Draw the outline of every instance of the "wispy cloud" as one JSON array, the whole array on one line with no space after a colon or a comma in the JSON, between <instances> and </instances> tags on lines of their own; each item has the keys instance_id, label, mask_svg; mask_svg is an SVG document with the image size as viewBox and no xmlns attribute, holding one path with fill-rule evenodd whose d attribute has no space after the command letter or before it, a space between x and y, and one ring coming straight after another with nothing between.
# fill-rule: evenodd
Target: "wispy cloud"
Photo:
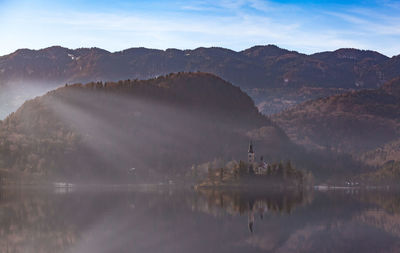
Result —
<instances>
[{"instance_id":1,"label":"wispy cloud","mask_svg":"<svg viewBox=\"0 0 400 253\"><path fill-rule=\"evenodd\" d=\"M329 12L325 12L326 14L337 17L347 22L354 24L361 25L365 25L369 23L366 19L361 18L361 17L345 13L341 12L331 12L327 11Z\"/></svg>"},{"instance_id":2,"label":"wispy cloud","mask_svg":"<svg viewBox=\"0 0 400 253\"><path fill-rule=\"evenodd\" d=\"M400 53L398 42L400 38L400 17L389 7L394 1L384 1L378 8L365 6L332 6L296 4L283 4L275 1L251 0L200 0L186 1L176 0L168 2L170 6L166 9L154 4L138 3L129 8L104 10L96 8L94 4L88 8L41 8L37 6L30 8L8 7L8 11L2 10L0 32L8 35L2 39L0 54L8 53L20 47L41 48L55 44L71 47L96 46L112 51L120 50L134 46L153 47L163 49L171 47L182 48L192 48L200 46L221 46L239 50L258 44L274 44L307 53L325 50L332 50L342 47L356 47L381 51L389 55L394 55Z\"/></svg>"},{"instance_id":3,"label":"wispy cloud","mask_svg":"<svg viewBox=\"0 0 400 253\"><path fill-rule=\"evenodd\" d=\"M381 0L383 1L379 1L385 6L399 10L400 10L400 2L397 0Z\"/></svg>"},{"instance_id":4,"label":"wispy cloud","mask_svg":"<svg viewBox=\"0 0 400 253\"><path fill-rule=\"evenodd\" d=\"M225 11L238 11L242 12L244 9L251 10L255 10L263 12L268 12L275 11L279 9L289 7L289 5L285 4L277 4L273 2L260 0L222 0L218 1L204 0L202 1L186 1L182 8L184 9L200 11L218 11L216 10Z\"/></svg>"},{"instance_id":5,"label":"wispy cloud","mask_svg":"<svg viewBox=\"0 0 400 253\"><path fill-rule=\"evenodd\" d=\"M349 28L355 31L378 35L400 35L400 17L394 16L384 15L364 9L355 9L357 10L352 10L347 13L339 12L326 12L326 14L334 16L340 19L345 21L354 26Z\"/></svg>"}]
</instances>

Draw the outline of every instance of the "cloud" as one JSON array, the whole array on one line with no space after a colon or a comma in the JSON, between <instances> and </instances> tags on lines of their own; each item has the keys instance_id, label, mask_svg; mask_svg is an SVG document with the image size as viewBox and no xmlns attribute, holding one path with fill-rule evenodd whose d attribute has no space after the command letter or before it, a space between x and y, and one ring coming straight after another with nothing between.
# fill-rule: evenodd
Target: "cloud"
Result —
<instances>
[{"instance_id":1,"label":"cloud","mask_svg":"<svg viewBox=\"0 0 400 253\"><path fill-rule=\"evenodd\" d=\"M261 11L267 12L269 11L273 11L275 9L271 4L264 1L257 0L254 0L250 1L250 6L255 9Z\"/></svg>"},{"instance_id":2,"label":"cloud","mask_svg":"<svg viewBox=\"0 0 400 253\"><path fill-rule=\"evenodd\" d=\"M97 46L112 51L118 51L129 47L140 46L164 49L169 48L193 48L201 46L221 46L237 50L241 50L256 44L276 44L282 47L307 53L326 50L334 50L340 47L360 47L364 49L381 50L390 55L397 55L400 49L395 42L400 36L400 18L392 13L373 10L367 7L342 7L328 8L321 6L310 7L305 5L283 4L272 1L254 0L196 0L171 2L168 9L151 5L134 6L130 8L106 11L94 9L64 9L35 7L20 9L10 9L0 19L1 23L0 32L7 35L2 41L0 54L8 53L21 47L40 48L56 44L71 47Z\"/></svg>"},{"instance_id":3,"label":"cloud","mask_svg":"<svg viewBox=\"0 0 400 253\"><path fill-rule=\"evenodd\" d=\"M380 1L383 5L387 7L392 8L399 10L400 8L400 2L397 0L383 0L381 1Z\"/></svg>"},{"instance_id":4,"label":"cloud","mask_svg":"<svg viewBox=\"0 0 400 253\"><path fill-rule=\"evenodd\" d=\"M335 12L325 12L326 14L337 17L347 22L354 24L360 25L364 25L370 22L367 21L367 20L357 16L340 12L341 13Z\"/></svg>"},{"instance_id":5,"label":"cloud","mask_svg":"<svg viewBox=\"0 0 400 253\"><path fill-rule=\"evenodd\" d=\"M356 8L358 9L353 9L346 13L342 12L324 12L328 15L334 16L352 25L354 27L349 27L347 30L351 29L360 32L364 32L364 34L375 35L396 35L400 36L400 20L399 16L383 15L365 8Z\"/></svg>"},{"instance_id":6,"label":"cloud","mask_svg":"<svg viewBox=\"0 0 400 253\"><path fill-rule=\"evenodd\" d=\"M171 16L155 16L151 14L147 14L105 13L69 12L59 13L50 13L44 12L39 14L37 18L25 14L20 22L29 24L28 30L35 31L37 35L43 39L54 36L69 37L74 37L81 36L81 38L93 34L100 39L105 35L112 33L121 35L130 33L132 37L133 35L143 36L142 40L155 39L162 39L167 47L173 47L175 37L184 37L188 40L196 41L199 38L203 37L202 41L198 42L206 43L208 38L223 41L223 38L243 38L246 36L257 38L261 37L266 38L283 38L299 26L295 23L283 24L274 21L267 17L259 16L253 16L245 14L230 16L218 16L211 19L200 15L189 18L185 15L171 17ZM54 33L45 35L42 30L51 30L57 27L62 28L63 34ZM190 33L190 38L184 35Z\"/></svg>"},{"instance_id":7,"label":"cloud","mask_svg":"<svg viewBox=\"0 0 400 253\"><path fill-rule=\"evenodd\" d=\"M276 4L272 2L268 1L258 0L225 0L215 1L205 0L203 1L186 1L182 8L187 10L202 11L207 11L242 12L247 9L248 10L256 10L262 12L270 12L289 7L289 5L285 4Z\"/></svg>"}]
</instances>

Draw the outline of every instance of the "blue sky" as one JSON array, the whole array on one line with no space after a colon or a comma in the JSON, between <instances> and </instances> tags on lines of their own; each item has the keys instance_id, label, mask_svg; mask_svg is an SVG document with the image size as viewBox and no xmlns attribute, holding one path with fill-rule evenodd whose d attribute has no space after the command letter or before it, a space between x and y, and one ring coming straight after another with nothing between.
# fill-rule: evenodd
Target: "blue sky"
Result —
<instances>
[{"instance_id":1,"label":"blue sky","mask_svg":"<svg viewBox=\"0 0 400 253\"><path fill-rule=\"evenodd\" d=\"M19 48L39 49L54 45L59 45L70 48L89 47L99 47L111 51L117 51L132 47L143 47L164 49L168 48L191 49L202 46L208 47L215 46L224 47L239 51L254 45L276 44L281 47L306 53L331 50L344 47L376 50L389 56L400 54L400 0L349 1L313 0L302 1L290 0L275 1L253 0L166 0L162 1L92 0L52 0L0 0L0 32L2 36L0 43L0 55L8 54Z\"/></svg>"}]
</instances>

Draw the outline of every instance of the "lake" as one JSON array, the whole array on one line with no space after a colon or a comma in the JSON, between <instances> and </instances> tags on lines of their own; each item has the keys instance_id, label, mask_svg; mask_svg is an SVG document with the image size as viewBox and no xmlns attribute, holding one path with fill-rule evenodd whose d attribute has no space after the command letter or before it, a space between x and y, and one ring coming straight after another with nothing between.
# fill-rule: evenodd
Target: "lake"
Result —
<instances>
[{"instance_id":1,"label":"lake","mask_svg":"<svg viewBox=\"0 0 400 253\"><path fill-rule=\"evenodd\" d=\"M274 190L254 192L244 192L180 189L165 187L146 187L120 188L105 188L3 189L0 193L0 252L11 253L27 252L38 253L73 252L97 253L126 252L301 252L400 252L400 196L397 191L384 190L374 191L345 189L332 191L298 190L286 191Z\"/></svg>"}]
</instances>

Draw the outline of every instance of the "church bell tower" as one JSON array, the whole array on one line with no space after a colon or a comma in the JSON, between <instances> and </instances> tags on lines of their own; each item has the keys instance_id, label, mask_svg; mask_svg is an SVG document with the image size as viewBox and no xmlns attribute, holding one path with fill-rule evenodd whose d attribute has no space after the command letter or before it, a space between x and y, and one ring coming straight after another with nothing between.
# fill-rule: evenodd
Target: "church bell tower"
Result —
<instances>
[{"instance_id":1,"label":"church bell tower","mask_svg":"<svg viewBox=\"0 0 400 253\"><path fill-rule=\"evenodd\" d=\"M251 140L249 144L248 155L248 163L254 163L255 159L255 153L253 147L252 141Z\"/></svg>"}]
</instances>

